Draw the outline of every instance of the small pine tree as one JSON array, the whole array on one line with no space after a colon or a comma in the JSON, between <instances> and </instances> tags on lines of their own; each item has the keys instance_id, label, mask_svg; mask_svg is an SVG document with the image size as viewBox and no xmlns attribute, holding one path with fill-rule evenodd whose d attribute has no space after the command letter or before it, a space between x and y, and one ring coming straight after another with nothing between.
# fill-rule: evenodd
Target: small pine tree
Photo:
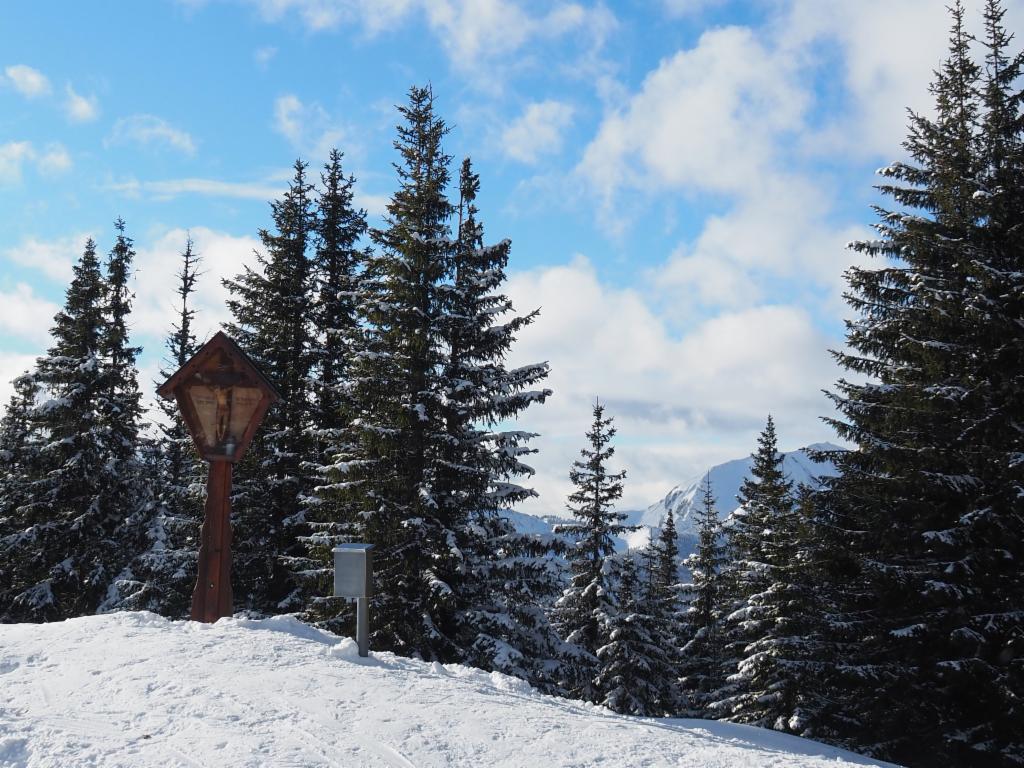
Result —
<instances>
[{"instance_id":1,"label":"small pine tree","mask_svg":"<svg viewBox=\"0 0 1024 768\"><path fill-rule=\"evenodd\" d=\"M700 490L701 504L696 513L696 524L698 539L696 551L685 560L684 564L690 573L691 582L683 588L688 600L683 632L685 639L682 651L681 685L685 693L688 714L701 717L706 716L706 709L712 692L719 689L724 682L721 631L724 604L723 573L726 563L723 528L717 510L709 472L705 476Z\"/></svg>"},{"instance_id":2,"label":"small pine tree","mask_svg":"<svg viewBox=\"0 0 1024 768\"><path fill-rule=\"evenodd\" d=\"M600 691L595 682L599 666L597 651L608 643L607 628L616 611L612 586L612 556L615 550L614 537L633 528L622 523L626 516L614 510L614 502L622 496L625 472L610 473L606 465L615 453L610 441L617 434L610 417L604 418L604 408L598 401L594 404L592 425L586 434L590 447L581 450L582 459L574 461L569 475L576 489L569 497L568 509L579 522L558 527L555 531L577 538L567 555L571 570L571 581L556 605L554 613L555 624L574 651L566 661L569 676L564 686L573 696L592 701L600 701Z\"/></svg>"},{"instance_id":3,"label":"small pine tree","mask_svg":"<svg viewBox=\"0 0 1024 768\"><path fill-rule=\"evenodd\" d=\"M608 641L595 652L599 664L593 687L599 692L601 704L619 713L646 716L661 716L673 714L674 699L666 700L666 688L674 686L673 665L658 633L658 617L650 610L654 606L644 598L638 579L635 557L628 553L622 558L615 610L603 612L601 633Z\"/></svg>"},{"instance_id":4,"label":"small pine tree","mask_svg":"<svg viewBox=\"0 0 1024 768\"><path fill-rule=\"evenodd\" d=\"M682 693L679 683L681 659L681 639L683 632L681 601L683 587L679 579L679 546L673 511L669 509L657 538L651 541L645 549L644 558L649 562L650 573L646 584L642 585L638 594L637 609L639 614L649 618L649 635L658 652L650 652L646 665L650 670L655 698L650 700L647 711L651 714L669 715L678 713L683 706Z\"/></svg>"}]
</instances>

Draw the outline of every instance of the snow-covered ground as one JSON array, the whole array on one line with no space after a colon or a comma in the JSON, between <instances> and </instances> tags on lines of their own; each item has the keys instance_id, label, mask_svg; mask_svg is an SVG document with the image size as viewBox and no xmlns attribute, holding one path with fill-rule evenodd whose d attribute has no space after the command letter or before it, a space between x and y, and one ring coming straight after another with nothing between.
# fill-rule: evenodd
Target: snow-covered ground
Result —
<instances>
[{"instance_id":1,"label":"snow-covered ground","mask_svg":"<svg viewBox=\"0 0 1024 768\"><path fill-rule=\"evenodd\" d=\"M266 620L224 619L213 625L168 621L149 613L119 613L44 625L0 625L0 766L131 766L135 768L178 766L505 766L553 768L557 766L681 766L703 768L885 765L809 741L749 727L689 720L651 720L618 716L600 708L538 694L514 678L453 665L430 664L382 653L359 659L353 642L318 631L287 617Z\"/></svg>"}]
</instances>

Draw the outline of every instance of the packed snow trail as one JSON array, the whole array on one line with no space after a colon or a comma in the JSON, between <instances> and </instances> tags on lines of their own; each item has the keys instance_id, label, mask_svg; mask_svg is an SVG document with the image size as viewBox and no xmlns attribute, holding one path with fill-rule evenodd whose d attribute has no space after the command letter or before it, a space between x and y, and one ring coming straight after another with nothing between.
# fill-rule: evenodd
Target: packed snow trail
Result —
<instances>
[{"instance_id":1,"label":"packed snow trail","mask_svg":"<svg viewBox=\"0 0 1024 768\"><path fill-rule=\"evenodd\" d=\"M144 768L174 766L371 766L403 768L514 766L607 766L671 766L679 768L802 768L884 764L806 740L745 726L690 720L658 720L623 717L594 706L538 694L520 680L456 665L431 664L383 653L360 659L354 641L326 634L287 617L263 620L223 619L212 625L169 621L149 613L119 613L41 625L0 625L0 767L117 766Z\"/></svg>"}]
</instances>

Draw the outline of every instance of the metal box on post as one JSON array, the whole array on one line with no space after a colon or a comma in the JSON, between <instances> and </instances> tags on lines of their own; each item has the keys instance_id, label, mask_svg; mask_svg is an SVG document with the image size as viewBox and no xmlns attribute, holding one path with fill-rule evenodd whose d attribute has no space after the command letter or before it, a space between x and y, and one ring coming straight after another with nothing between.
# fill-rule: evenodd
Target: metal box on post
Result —
<instances>
[{"instance_id":1,"label":"metal box on post","mask_svg":"<svg viewBox=\"0 0 1024 768\"><path fill-rule=\"evenodd\" d=\"M372 544L352 543L338 545L333 549L335 566L334 587L334 595L338 597L353 598L366 598L372 596Z\"/></svg>"},{"instance_id":2,"label":"metal box on post","mask_svg":"<svg viewBox=\"0 0 1024 768\"><path fill-rule=\"evenodd\" d=\"M359 657L367 657L369 649L369 599L372 595L372 544L358 543L340 544L333 549L335 565L334 596L355 599L357 604L357 640Z\"/></svg>"}]
</instances>

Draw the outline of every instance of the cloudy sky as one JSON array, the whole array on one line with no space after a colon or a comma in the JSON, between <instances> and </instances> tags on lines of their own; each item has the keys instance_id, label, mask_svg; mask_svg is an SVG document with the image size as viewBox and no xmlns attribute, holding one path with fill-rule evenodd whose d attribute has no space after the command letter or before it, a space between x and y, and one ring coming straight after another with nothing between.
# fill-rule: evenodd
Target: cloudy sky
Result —
<instances>
[{"instance_id":1,"label":"cloudy sky","mask_svg":"<svg viewBox=\"0 0 1024 768\"><path fill-rule=\"evenodd\" d=\"M256 231L270 225L268 201L282 192L296 156L318 168L333 145L344 151L346 168L357 176L358 199L375 223L394 188L394 111L411 84L432 83L439 111L453 127L446 149L457 158L472 155L482 179L481 217L489 239L513 241L508 290L522 311L541 307L540 321L522 334L512 362L550 361L553 398L524 415L520 426L539 432L534 512L561 512L568 489L567 467L583 441L593 399L599 395L618 424L618 465L629 470L624 508L643 507L713 463L749 453L768 412L776 417L783 450L834 437L820 419L829 409L821 392L840 375L826 350L842 346L842 271L857 258L844 244L871 233L874 169L900 156L907 109L929 110L928 83L945 50L948 21L940 0L634 0L630 2L533 2L514 0L187 0L139 3L18 3L6 9L0 41L0 399L6 404L10 381L48 347L48 330L87 235L109 250L116 216L124 217L138 249L133 339L144 346L142 384L151 391L168 325L178 255L189 231L205 261L197 308L204 336L226 317L220 277L237 273L259 246ZM1013 1L1007 22L1020 31L1024 1Z\"/></svg>"}]
</instances>

